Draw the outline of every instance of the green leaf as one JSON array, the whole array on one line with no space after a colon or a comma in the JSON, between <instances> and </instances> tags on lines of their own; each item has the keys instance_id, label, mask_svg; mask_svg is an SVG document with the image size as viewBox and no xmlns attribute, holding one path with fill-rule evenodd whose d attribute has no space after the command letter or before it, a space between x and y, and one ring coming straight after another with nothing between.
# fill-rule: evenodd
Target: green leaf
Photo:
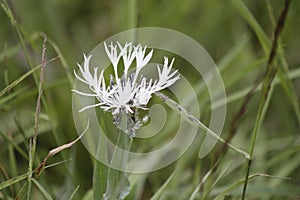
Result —
<instances>
[{"instance_id":1,"label":"green leaf","mask_svg":"<svg viewBox=\"0 0 300 200\"><path fill-rule=\"evenodd\" d=\"M243 185L245 181L245 179L240 179L240 180L234 183L221 192L215 199L216 200L223 200L227 194L229 194ZM273 176L265 174L253 174L248 177L248 180L251 180L256 177L265 177L272 178L283 179L287 179L289 178L281 177Z\"/></svg>"},{"instance_id":2,"label":"green leaf","mask_svg":"<svg viewBox=\"0 0 300 200\"><path fill-rule=\"evenodd\" d=\"M175 174L175 171L174 171L165 182L156 193L152 196L150 200L159 200L162 195L164 191L167 187L173 178Z\"/></svg>"},{"instance_id":3,"label":"green leaf","mask_svg":"<svg viewBox=\"0 0 300 200\"><path fill-rule=\"evenodd\" d=\"M291 81L288 77L288 65L285 59L284 52L284 51L281 44L279 39L278 50L279 63L279 68L278 72L282 86L283 87L285 92L289 98L293 107L297 117L298 123L300 126L300 112L299 101L296 95L294 87ZM240 0L231 0L232 3L236 8L239 12L249 24L252 29L253 29L261 44L266 55L268 55L270 51L270 42L266 34L261 27L258 22L252 14L244 3Z\"/></svg>"},{"instance_id":4,"label":"green leaf","mask_svg":"<svg viewBox=\"0 0 300 200\"><path fill-rule=\"evenodd\" d=\"M93 193L94 199L102 199L105 192L106 185L107 181L107 172L108 170L106 166L99 161L97 160L95 160L95 163L93 175Z\"/></svg>"},{"instance_id":5,"label":"green leaf","mask_svg":"<svg viewBox=\"0 0 300 200\"><path fill-rule=\"evenodd\" d=\"M24 158L28 160L28 156L15 142L5 134L1 131L0 132L0 136L2 136L5 140L7 142L15 148Z\"/></svg>"},{"instance_id":6,"label":"green leaf","mask_svg":"<svg viewBox=\"0 0 300 200\"><path fill-rule=\"evenodd\" d=\"M105 141L101 138L106 136L103 135L103 133L101 133L98 140L99 142L97 151L96 155L95 164L93 171L93 198L96 199L103 199L103 195L107 186L107 181L108 167L106 166L97 159L98 158L100 158L100 153L107 161L107 147L105 143L102 142Z\"/></svg>"},{"instance_id":7,"label":"green leaf","mask_svg":"<svg viewBox=\"0 0 300 200\"><path fill-rule=\"evenodd\" d=\"M42 64L38 65L33 68L24 74L14 81L9 85L1 91L0 92L0 97L9 91L14 87L24 80L26 78L32 74L38 69L42 66L40 65ZM46 63L49 63L57 59L57 57L56 57L54 58L53 58L47 61Z\"/></svg>"},{"instance_id":8,"label":"green leaf","mask_svg":"<svg viewBox=\"0 0 300 200\"><path fill-rule=\"evenodd\" d=\"M282 49L281 48L281 44L279 47L279 54L281 65L280 63L278 73L281 83L281 84L285 92L289 98L296 114L297 119L298 121L299 126L300 124L300 114L299 101L297 96L292 82L290 78L289 77L289 72L288 65L284 58L284 54Z\"/></svg>"},{"instance_id":9,"label":"green leaf","mask_svg":"<svg viewBox=\"0 0 300 200\"><path fill-rule=\"evenodd\" d=\"M73 193L71 195L69 199L70 200L72 200L75 196L75 195L78 190L80 186L78 185L75 189Z\"/></svg>"},{"instance_id":10,"label":"green leaf","mask_svg":"<svg viewBox=\"0 0 300 200\"><path fill-rule=\"evenodd\" d=\"M1 190L12 185L14 185L14 184L19 182L27 178L27 173L21 175L8 180L1 183L0 184L0 190Z\"/></svg>"},{"instance_id":11,"label":"green leaf","mask_svg":"<svg viewBox=\"0 0 300 200\"><path fill-rule=\"evenodd\" d=\"M21 47L22 47L20 43L18 43L18 44L12 47L10 47L4 52L0 53L0 62L1 62L6 58L10 57L18 52L18 49L19 51ZM24 42L29 43L35 41L39 38L40 35L38 33L34 33Z\"/></svg>"},{"instance_id":12,"label":"green leaf","mask_svg":"<svg viewBox=\"0 0 300 200\"><path fill-rule=\"evenodd\" d=\"M105 200L109 200L113 199L122 200L129 194L130 190L130 183L127 176L124 172L110 168L109 171L109 177L107 183L107 187L104 197Z\"/></svg>"},{"instance_id":13,"label":"green leaf","mask_svg":"<svg viewBox=\"0 0 300 200\"><path fill-rule=\"evenodd\" d=\"M93 198L93 191L91 188L90 191L89 189L83 197L82 200L91 200L95 199L95 200L97 199Z\"/></svg>"},{"instance_id":14,"label":"green leaf","mask_svg":"<svg viewBox=\"0 0 300 200\"><path fill-rule=\"evenodd\" d=\"M131 122L131 118L127 116L128 114L124 112L125 113L121 113L120 127L122 127L122 129L120 129L117 143L113 153L111 161L111 165L120 170L112 169L114 168L109 168L108 172L107 185L106 191L103 197L104 197L105 200L115 199L119 200L123 200L129 193L130 189L130 183L127 176L123 170L125 170L128 159L128 153L130 149L132 140L129 135L125 134L126 133L121 130L127 130L128 130L129 125Z\"/></svg>"},{"instance_id":15,"label":"green leaf","mask_svg":"<svg viewBox=\"0 0 300 200\"><path fill-rule=\"evenodd\" d=\"M270 42L264 31L258 22L244 3L243 1L239 0L231 0L232 4L234 5L237 10L244 18L249 24L255 32L257 37L261 44L265 53L268 54L270 50L269 51L270 46Z\"/></svg>"},{"instance_id":16,"label":"green leaf","mask_svg":"<svg viewBox=\"0 0 300 200\"><path fill-rule=\"evenodd\" d=\"M37 180L33 178L32 180L37 187L42 193L47 200L53 200L53 199L49 193L47 191Z\"/></svg>"}]
</instances>

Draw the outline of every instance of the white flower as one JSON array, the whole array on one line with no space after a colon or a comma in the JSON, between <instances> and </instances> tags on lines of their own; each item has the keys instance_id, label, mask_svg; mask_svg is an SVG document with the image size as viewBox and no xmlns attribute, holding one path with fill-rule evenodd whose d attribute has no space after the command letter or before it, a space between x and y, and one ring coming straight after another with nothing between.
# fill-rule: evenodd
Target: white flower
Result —
<instances>
[{"instance_id":1,"label":"white flower","mask_svg":"<svg viewBox=\"0 0 300 200\"><path fill-rule=\"evenodd\" d=\"M79 70L82 76L80 76L74 72L77 79L89 86L91 93L87 93L76 90L72 90L80 95L87 96L96 97L99 102L95 104L86 106L79 111L81 112L90 108L99 106L106 111L112 112L113 115L118 114L122 111L129 113L134 113L136 109L147 109L147 105L153 94L170 86L180 78L176 70L172 72L172 66L174 62L173 58L170 64L167 57L164 58L164 63L162 68L157 65L158 75L158 79L156 80L148 79L140 74L141 69L147 65L152 57L153 49L146 55L146 47L142 47L140 44L136 46L132 45L132 43L127 43L123 46L118 43L114 45L112 41L110 45L104 44L106 53L113 66L114 72L114 76L110 76L110 85L106 87L103 69L98 76L98 69L96 66L91 73L89 67L89 63L92 55L87 57L84 53L84 62L83 66L78 64ZM123 77L119 76L118 72L119 62L122 57L124 65ZM136 61L135 71L131 72L129 70L134 60Z\"/></svg>"}]
</instances>

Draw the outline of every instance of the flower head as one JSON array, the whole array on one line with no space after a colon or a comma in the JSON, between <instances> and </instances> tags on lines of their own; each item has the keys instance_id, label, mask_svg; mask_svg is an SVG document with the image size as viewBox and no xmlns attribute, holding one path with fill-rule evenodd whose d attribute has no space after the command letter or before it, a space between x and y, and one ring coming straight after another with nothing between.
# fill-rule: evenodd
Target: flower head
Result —
<instances>
[{"instance_id":1,"label":"flower head","mask_svg":"<svg viewBox=\"0 0 300 200\"><path fill-rule=\"evenodd\" d=\"M87 93L76 90L72 90L80 95L87 96L96 97L99 102L93 105L86 106L79 111L81 112L90 108L100 106L105 111L112 112L113 115L117 115L123 112L128 114L132 114L138 109L147 109L147 105L153 94L170 86L176 82L179 78L179 76L176 70L172 72L172 66L174 62L174 58L170 63L167 57L164 58L164 63L162 68L157 64L158 76L157 80L148 79L140 74L141 70L150 62L153 54L153 49L148 53L146 53L147 46L143 47L140 44L136 46L132 45L132 43L126 43L123 47L120 43L114 44L111 41L110 45L104 44L106 53L112 64L115 74L110 76L110 84L106 86L103 69L98 76L98 69L96 66L91 73L89 66L91 55L87 57L84 53L84 62L83 67L78 63L79 70L82 76L80 76L74 72L77 79L89 86L91 93ZM121 58L123 59L124 69L122 78L118 73L118 70ZM136 61L133 70L129 71L130 67L132 67L134 59Z\"/></svg>"}]
</instances>

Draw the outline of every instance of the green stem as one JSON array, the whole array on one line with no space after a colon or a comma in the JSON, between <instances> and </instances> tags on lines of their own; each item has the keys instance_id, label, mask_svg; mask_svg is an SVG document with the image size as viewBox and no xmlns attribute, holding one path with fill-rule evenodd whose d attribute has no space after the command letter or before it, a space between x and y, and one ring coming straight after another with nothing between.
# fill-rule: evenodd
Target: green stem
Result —
<instances>
[{"instance_id":1,"label":"green stem","mask_svg":"<svg viewBox=\"0 0 300 200\"><path fill-rule=\"evenodd\" d=\"M136 28L137 26L137 13L138 15L137 8L137 1L135 0L129 0L128 5L128 28Z\"/></svg>"},{"instance_id":2,"label":"green stem","mask_svg":"<svg viewBox=\"0 0 300 200\"><path fill-rule=\"evenodd\" d=\"M285 6L277 22L274 32L274 37L266 68L266 72L264 80L262 87L262 93L258 112L255 125L253 132L252 137L250 152L250 158L248 163L243 190L242 196L242 200L244 200L245 199L248 182L248 178L249 176L252 163L253 155L259 128L263 120L263 115L267 109L269 100L270 100L272 92L272 84L276 75L277 71L277 67L273 62L276 56L278 46L278 42L280 34L284 26L286 19L287 14L291 0L286 0L285 2Z\"/></svg>"},{"instance_id":3,"label":"green stem","mask_svg":"<svg viewBox=\"0 0 300 200\"><path fill-rule=\"evenodd\" d=\"M45 54L46 48L46 44L47 38L45 34L44 38L42 54L42 60L40 76L40 80L38 88L38 95L36 105L35 119L34 130L34 134L33 138L30 143L29 157L28 174L28 185L27 196L27 200L30 200L31 188L32 177L33 169L33 163L36 149L37 139L39 128L40 121L39 117L40 117L41 104L41 100L43 92L44 72L46 64Z\"/></svg>"},{"instance_id":4,"label":"green stem","mask_svg":"<svg viewBox=\"0 0 300 200\"><path fill-rule=\"evenodd\" d=\"M105 137L104 133L99 134L97 150L96 156L95 163L93 171L93 195L94 199L102 199L105 192L107 181L108 167L100 161L100 158L104 159L104 162L108 163L107 152L107 145L104 141L104 137Z\"/></svg>"},{"instance_id":5,"label":"green stem","mask_svg":"<svg viewBox=\"0 0 300 200\"><path fill-rule=\"evenodd\" d=\"M126 112L122 112L121 114L120 127L118 135L117 143L112 156L110 163L110 167L108 168L107 179L107 186L106 191L104 195L104 199L122 199L126 197L129 193L130 185L128 178L125 172L128 159L129 151L131 147L132 142L132 138L128 135L124 133L124 130L127 130L129 122Z\"/></svg>"},{"instance_id":6,"label":"green stem","mask_svg":"<svg viewBox=\"0 0 300 200\"><path fill-rule=\"evenodd\" d=\"M216 133L214 132L210 129L204 124L199 120L188 112L188 111L173 100L167 96L162 93L158 92L154 93L160 98L172 109L176 112L184 117L184 121L185 120L197 129L199 128L200 130L203 134L207 134L226 145L228 147L234 151L240 154L247 159L251 158L250 157L248 153L242 150L237 148L231 144L227 142Z\"/></svg>"},{"instance_id":7,"label":"green stem","mask_svg":"<svg viewBox=\"0 0 300 200\"><path fill-rule=\"evenodd\" d=\"M128 0L128 14L127 29L134 29L138 27L138 4L137 0ZM137 35L136 31L133 31L133 33L130 39L134 44L136 43L137 39Z\"/></svg>"}]
</instances>

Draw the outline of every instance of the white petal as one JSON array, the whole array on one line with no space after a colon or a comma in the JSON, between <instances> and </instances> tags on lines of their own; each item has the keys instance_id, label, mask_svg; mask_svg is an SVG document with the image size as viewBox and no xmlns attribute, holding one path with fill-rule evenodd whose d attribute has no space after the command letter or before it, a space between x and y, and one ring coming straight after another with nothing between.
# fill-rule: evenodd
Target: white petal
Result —
<instances>
[{"instance_id":1,"label":"white petal","mask_svg":"<svg viewBox=\"0 0 300 200\"><path fill-rule=\"evenodd\" d=\"M99 104L89 105L84 107L80 110L78 111L81 112L82 112L90 108L91 108L103 105L103 103L97 103Z\"/></svg>"},{"instance_id":2,"label":"white petal","mask_svg":"<svg viewBox=\"0 0 300 200\"><path fill-rule=\"evenodd\" d=\"M96 94L92 94L81 92L77 90L71 90L74 92L81 95L86 96L95 97L99 95Z\"/></svg>"}]
</instances>

